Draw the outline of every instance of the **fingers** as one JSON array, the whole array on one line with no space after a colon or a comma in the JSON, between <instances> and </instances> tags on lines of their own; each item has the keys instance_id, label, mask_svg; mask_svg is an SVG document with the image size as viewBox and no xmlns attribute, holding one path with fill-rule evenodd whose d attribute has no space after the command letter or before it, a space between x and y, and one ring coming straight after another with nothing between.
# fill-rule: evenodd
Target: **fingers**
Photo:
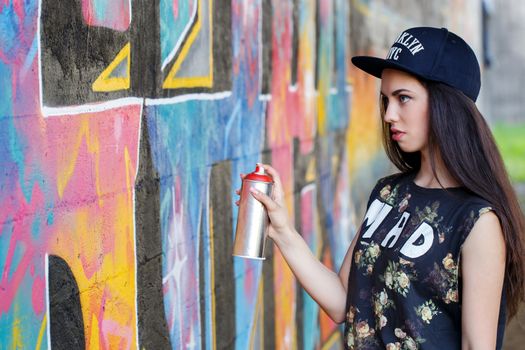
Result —
<instances>
[{"instance_id":1,"label":"fingers","mask_svg":"<svg viewBox=\"0 0 525 350\"><path fill-rule=\"evenodd\" d=\"M268 174L272 177L274 182L273 197L274 197L276 201L281 202L284 196L282 184L279 174L274 168L269 165L260 163L257 164L259 164L263 167Z\"/></svg>"},{"instance_id":2,"label":"fingers","mask_svg":"<svg viewBox=\"0 0 525 350\"><path fill-rule=\"evenodd\" d=\"M261 202L266 208L269 212L278 208L278 204L268 196L265 194L254 188L250 188L250 192L254 198Z\"/></svg>"},{"instance_id":3,"label":"fingers","mask_svg":"<svg viewBox=\"0 0 525 350\"><path fill-rule=\"evenodd\" d=\"M243 181L246 175L247 174L241 173L240 174L241 182ZM235 192L236 194L240 196L241 192L241 189L237 189ZM236 206L239 206L240 200L237 200L235 203Z\"/></svg>"}]
</instances>

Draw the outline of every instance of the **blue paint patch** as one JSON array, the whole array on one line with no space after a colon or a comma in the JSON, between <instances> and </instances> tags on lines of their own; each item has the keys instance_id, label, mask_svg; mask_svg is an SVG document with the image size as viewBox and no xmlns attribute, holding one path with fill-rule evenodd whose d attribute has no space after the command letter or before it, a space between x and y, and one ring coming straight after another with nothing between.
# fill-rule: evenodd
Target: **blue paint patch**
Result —
<instances>
[{"instance_id":1,"label":"blue paint patch","mask_svg":"<svg viewBox=\"0 0 525 350\"><path fill-rule=\"evenodd\" d=\"M12 193L15 187L16 181L18 177L18 168L16 163L12 156L10 144L11 131L13 127L12 114L13 114L12 110L11 69L0 60L0 84L2 91L0 95L0 140L4 140L0 144L0 169L3 169L0 173L0 202L5 203L5 198Z\"/></svg>"},{"instance_id":2,"label":"blue paint patch","mask_svg":"<svg viewBox=\"0 0 525 350\"><path fill-rule=\"evenodd\" d=\"M2 39L2 45L0 49L5 57L10 61L16 60L20 54L21 49L26 49L23 45L27 45L27 41L23 34L30 33L34 35L35 18L38 4L38 1L28 1L26 0L23 8L24 14L21 23L21 20L14 9L14 6L12 0L2 7L0 13L0 36Z\"/></svg>"},{"instance_id":3,"label":"blue paint patch","mask_svg":"<svg viewBox=\"0 0 525 350\"><path fill-rule=\"evenodd\" d=\"M41 232L41 215L37 214L35 214L33 222L31 226L31 235L33 240L38 240L40 232Z\"/></svg>"},{"instance_id":4,"label":"blue paint patch","mask_svg":"<svg viewBox=\"0 0 525 350\"><path fill-rule=\"evenodd\" d=\"M51 210L47 215L47 225L49 226L54 224L54 214Z\"/></svg>"},{"instance_id":5,"label":"blue paint patch","mask_svg":"<svg viewBox=\"0 0 525 350\"><path fill-rule=\"evenodd\" d=\"M13 225L12 216L8 216L3 226L2 232L0 234L0 275L2 276L4 275L5 265L8 251L12 233L13 233Z\"/></svg>"},{"instance_id":6,"label":"blue paint patch","mask_svg":"<svg viewBox=\"0 0 525 350\"><path fill-rule=\"evenodd\" d=\"M235 309L237 336L235 346L235 350L242 350L250 348L251 331L253 330L253 324L255 320L255 316L259 284L261 280L263 260L254 260L234 257L235 290ZM245 284L244 280L251 274L250 280L256 284L250 287L253 294L248 296L244 288Z\"/></svg>"},{"instance_id":7,"label":"blue paint patch","mask_svg":"<svg viewBox=\"0 0 525 350\"><path fill-rule=\"evenodd\" d=\"M17 291L9 310L5 313L0 314L0 343L3 349L19 348L23 345L17 342L22 339L24 349L35 349L37 344L40 330L45 312L40 315L35 314L31 301L32 295L32 289L33 281L27 273L17 288ZM47 342L44 333L40 349L47 350ZM20 335L20 339L13 337L12 328L16 326Z\"/></svg>"},{"instance_id":8,"label":"blue paint patch","mask_svg":"<svg viewBox=\"0 0 525 350\"><path fill-rule=\"evenodd\" d=\"M15 48L19 45L19 41L17 37L20 30L20 19L16 14L13 7L13 3L9 2L7 6L4 6L2 11L0 13L0 37L2 37L2 47L1 49L7 57L12 58L15 56ZM3 88L6 85L2 85Z\"/></svg>"},{"instance_id":9,"label":"blue paint patch","mask_svg":"<svg viewBox=\"0 0 525 350\"><path fill-rule=\"evenodd\" d=\"M34 164L28 165L26 162L24 152L28 147L28 143L24 134L19 132L15 125L15 117L13 111L12 72L10 67L0 62L0 85L2 88L2 93L0 96L0 140L6 140L0 144L0 167L3 171L0 174L0 199L7 195L15 189L17 179L27 202L30 202L34 183L37 182L43 187L44 181L38 166ZM30 168L34 171L26 178L25 169Z\"/></svg>"},{"instance_id":10,"label":"blue paint patch","mask_svg":"<svg viewBox=\"0 0 525 350\"><path fill-rule=\"evenodd\" d=\"M25 140L15 127L12 105L12 73L10 67L0 62L0 85L2 89L0 104L0 140L7 140L4 142L0 143L0 166L3 171L0 175L0 187L1 193L5 195L8 192L13 190L18 177L20 185L24 191L23 185L25 164L23 150L25 147ZM25 191L24 193L26 200L30 198L30 191Z\"/></svg>"},{"instance_id":11,"label":"blue paint patch","mask_svg":"<svg viewBox=\"0 0 525 350\"><path fill-rule=\"evenodd\" d=\"M12 115L12 83L11 81L12 77L11 70L9 66L5 64L0 59L0 85L2 88L2 92L0 95L0 118L3 119L7 117ZM6 132L2 130L5 128L1 128L0 132ZM2 19L0 16L0 26ZM2 35L1 31L0 35Z\"/></svg>"},{"instance_id":12,"label":"blue paint patch","mask_svg":"<svg viewBox=\"0 0 525 350\"><path fill-rule=\"evenodd\" d=\"M319 315L319 307L317 303L310 297L306 291L302 290L301 292L303 297L303 326L303 349L308 350L315 350L320 338Z\"/></svg>"},{"instance_id":13,"label":"blue paint patch","mask_svg":"<svg viewBox=\"0 0 525 350\"><path fill-rule=\"evenodd\" d=\"M98 21L103 23L105 19L108 12L107 10L108 6L108 0L94 0L93 4L95 15Z\"/></svg>"}]
</instances>

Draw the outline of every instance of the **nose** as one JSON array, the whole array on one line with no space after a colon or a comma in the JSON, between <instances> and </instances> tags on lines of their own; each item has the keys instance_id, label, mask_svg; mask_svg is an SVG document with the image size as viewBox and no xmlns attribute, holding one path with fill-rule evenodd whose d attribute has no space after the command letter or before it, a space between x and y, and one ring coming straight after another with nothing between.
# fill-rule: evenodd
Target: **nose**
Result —
<instances>
[{"instance_id":1,"label":"nose","mask_svg":"<svg viewBox=\"0 0 525 350\"><path fill-rule=\"evenodd\" d=\"M398 121L399 118L396 109L390 103L389 105L385 107L383 119L385 122L390 124L391 123Z\"/></svg>"}]
</instances>

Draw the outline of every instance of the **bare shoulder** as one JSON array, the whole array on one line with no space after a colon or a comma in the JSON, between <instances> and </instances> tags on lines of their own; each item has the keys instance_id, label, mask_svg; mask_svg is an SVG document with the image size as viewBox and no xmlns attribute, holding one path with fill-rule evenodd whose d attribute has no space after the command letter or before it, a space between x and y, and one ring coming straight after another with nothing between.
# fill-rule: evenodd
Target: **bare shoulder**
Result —
<instances>
[{"instance_id":1,"label":"bare shoulder","mask_svg":"<svg viewBox=\"0 0 525 350\"><path fill-rule=\"evenodd\" d=\"M497 216L493 211L490 211L481 215L474 225L470 233L465 240L462 251L464 256L465 254L469 255L472 254L483 258L483 256L488 257L484 254L490 254L491 257L500 256L505 254L505 243L503 234L501 224Z\"/></svg>"},{"instance_id":2,"label":"bare shoulder","mask_svg":"<svg viewBox=\"0 0 525 350\"><path fill-rule=\"evenodd\" d=\"M500 222L495 213L491 211L481 215L478 219L464 243L461 254L461 265L463 281L462 296L462 340L463 348L472 349L492 349L496 348L498 322L505 270L505 243Z\"/></svg>"}]
</instances>

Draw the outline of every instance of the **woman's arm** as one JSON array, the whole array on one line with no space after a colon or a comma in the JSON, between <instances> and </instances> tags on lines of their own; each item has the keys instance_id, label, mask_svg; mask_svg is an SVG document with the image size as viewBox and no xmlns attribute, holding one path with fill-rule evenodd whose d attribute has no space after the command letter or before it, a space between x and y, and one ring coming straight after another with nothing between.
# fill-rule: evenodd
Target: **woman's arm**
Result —
<instances>
[{"instance_id":1,"label":"woman's arm","mask_svg":"<svg viewBox=\"0 0 525 350\"><path fill-rule=\"evenodd\" d=\"M505 269L505 244L499 219L492 211L480 216L466 240L463 246L461 254L461 263L463 283L462 300L462 350L468 350L489 349L494 350L496 345L498 319Z\"/></svg>"},{"instance_id":2,"label":"woman's arm","mask_svg":"<svg viewBox=\"0 0 525 350\"><path fill-rule=\"evenodd\" d=\"M269 236L275 242L289 266L299 282L308 293L336 323L342 323L345 319L345 312L348 274L350 269L352 251L355 244L353 241L348 251L343 262L339 275L322 264L313 254L304 240L290 224L284 202L284 196L280 179L278 174L271 166L263 165L267 173L272 176L274 182L273 199L260 192L252 192L253 196L263 204L267 209L270 220Z\"/></svg>"}]
</instances>

